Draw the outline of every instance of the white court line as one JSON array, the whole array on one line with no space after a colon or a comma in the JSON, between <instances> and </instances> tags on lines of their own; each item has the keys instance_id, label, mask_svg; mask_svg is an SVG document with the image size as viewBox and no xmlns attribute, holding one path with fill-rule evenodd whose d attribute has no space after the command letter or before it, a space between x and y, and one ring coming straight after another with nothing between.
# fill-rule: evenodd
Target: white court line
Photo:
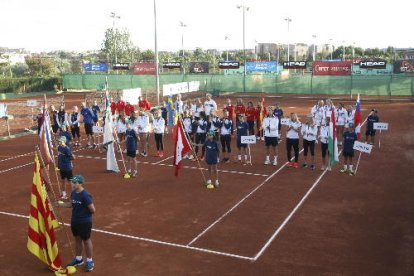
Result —
<instances>
[{"instance_id":1,"label":"white court line","mask_svg":"<svg viewBox=\"0 0 414 276\"><path fill-rule=\"evenodd\" d=\"M152 239L146 238L125 234L119 233L98 229L93 228L92 231L99 233L120 237L137 240L168 246L180 248L208 253L218 255L229 257L246 260L253 261L253 258L245 256L224 252L207 249L206 248L194 247L186 245L168 242ZM0 214L16 217L27 219L29 218L29 216L5 212L0 212ZM59 224L66 226L70 226L70 224L66 223L59 222Z\"/></svg>"},{"instance_id":2,"label":"white court line","mask_svg":"<svg viewBox=\"0 0 414 276\"><path fill-rule=\"evenodd\" d=\"M33 152L29 152L24 154L19 155L10 157L2 160L0 160L0 162L2 162L18 158L32 154L36 153L35 152L34 150Z\"/></svg>"},{"instance_id":3,"label":"white court line","mask_svg":"<svg viewBox=\"0 0 414 276\"><path fill-rule=\"evenodd\" d=\"M191 241L187 244L188 246L192 244L213 227L219 222L236 208L254 193L274 176L282 170L288 163L287 161L286 163L279 168L279 169L269 176L259 185L248 194L231 208L225 213L215 221L211 224L197 236ZM298 153L300 154L303 150L303 149Z\"/></svg>"},{"instance_id":4,"label":"white court line","mask_svg":"<svg viewBox=\"0 0 414 276\"><path fill-rule=\"evenodd\" d=\"M17 169L31 165L35 164L32 162L25 164L14 167L0 171L0 174L3 173L13 170Z\"/></svg>"},{"instance_id":5,"label":"white court line","mask_svg":"<svg viewBox=\"0 0 414 276\"><path fill-rule=\"evenodd\" d=\"M159 164L174 157L175 156L171 156L169 157L168 157L164 159L157 162L151 164Z\"/></svg>"}]
</instances>

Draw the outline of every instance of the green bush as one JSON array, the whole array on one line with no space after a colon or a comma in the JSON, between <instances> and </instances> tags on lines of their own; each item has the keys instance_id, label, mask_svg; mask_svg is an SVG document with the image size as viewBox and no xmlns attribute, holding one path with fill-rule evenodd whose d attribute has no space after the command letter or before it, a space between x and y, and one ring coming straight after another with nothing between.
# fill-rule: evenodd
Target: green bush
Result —
<instances>
[{"instance_id":1,"label":"green bush","mask_svg":"<svg viewBox=\"0 0 414 276\"><path fill-rule=\"evenodd\" d=\"M53 91L54 89L54 85L62 86L61 85L63 81L61 77L23 77L19 78L0 78L0 93L23 93L32 92Z\"/></svg>"}]
</instances>

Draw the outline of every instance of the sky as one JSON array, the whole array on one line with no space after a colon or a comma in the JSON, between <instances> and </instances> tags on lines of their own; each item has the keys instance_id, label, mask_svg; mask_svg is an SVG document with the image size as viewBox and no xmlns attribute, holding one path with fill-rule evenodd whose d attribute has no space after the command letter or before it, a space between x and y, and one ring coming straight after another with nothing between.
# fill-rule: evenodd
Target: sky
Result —
<instances>
[{"instance_id":1,"label":"sky","mask_svg":"<svg viewBox=\"0 0 414 276\"><path fill-rule=\"evenodd\" d=\"M290 43L349 45L366 48L384 48L391 46L401 48L414 47L414 39L411 22L414 0L395 0L385 3L375 0L350 0L344 1L330 0L304 0L288 1L266 0L156 0L157 16L158 51L177 51L181 49L191 50L200 47L204 49L241 49L243 45L243 12L236 7L242 5L249 8L245 13L246 49L253 49L256 42L285 44ZM80 51L100 49L106 28L112 28L113 20L109 15L113 12L121 17L115 21L115 27L129 31L133 44L143 49L154 49L154 0L0 0L0 47L25 48L33 52L60 50ZM288 24L285 18L291 18L288 32ZM184 22L187 27L180 27L180 21Z\"/></svg>"}]
</instances>

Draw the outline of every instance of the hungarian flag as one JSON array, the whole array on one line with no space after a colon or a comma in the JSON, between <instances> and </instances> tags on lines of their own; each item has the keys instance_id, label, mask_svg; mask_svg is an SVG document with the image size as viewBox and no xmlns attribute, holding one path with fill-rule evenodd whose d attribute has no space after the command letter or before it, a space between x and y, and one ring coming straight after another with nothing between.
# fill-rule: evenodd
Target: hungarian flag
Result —
<instances>
[{"instance_id":1,"label":"hungarian flag","mask_svg":"<svg viewBox=\"0 0 414 276\"><path fill-rule=\"evenodd\" d=\"M336 126L335 111L333 108L331 111L331 118L329 126L329 132L328 147L330 159L330 165L333 166L338 162L339 162L339 156L337 140L336 133Z\"/></svg>"},{"instance_id":2,"label":"hungarian flag","mask_svg":"<svg viewBox=\"0 0 414 276\"><path fill-rule=\"evenodd\" d=\"M358 140L361 140L361 126L362 116L361 109L360 96L359 93L357 98L356 105L354 120L355 131L358 137Z\"/></svg>"},{"instance_id":3,"label":"hungarian flag","mask_svg":"<svg viewBox=\"0 0 414 276\"><path fill-rule=\"evenodd\" d=\"M62 262L58 251L58 247L55 234L54 229L58 227L58 224L50 205L47 195L44 182L40 174L40 163L37 155L35 154L33 182L31 196L31 201L29 221L27 247L29 251L43 262L48 265L51 269L60 273L65 273L66 270L62 268Z\"/></svg>"},{"instance_id":4,"label":"hungarian flag","mask_svg":"<svg viewBox=\"0 0 414 276\"><path fill-rule=\"evenodd\" d=\"M46 105L43 111L42 116L40 121L41 123L39 135L40 141L40 150L43 160L44 164L47 165L51 163L53 163L53 146L51 134L49 113L48 115L48 113Z\"/></svg>"},{"instance_id":5,"label":"hungarian flag","mask_svg":"<svg viewBox=\"0 0 414 276\"><path fill-rule=\"evenodd\" d=\"M181 167L182 163L182 160L185 155L191 151L191 147L183 128L181 119L180 117L176 124L174 127L174 141L175 141L173 165L175 166L175 176L178 176L178 172Z\"/></svg>"}]
</instances>

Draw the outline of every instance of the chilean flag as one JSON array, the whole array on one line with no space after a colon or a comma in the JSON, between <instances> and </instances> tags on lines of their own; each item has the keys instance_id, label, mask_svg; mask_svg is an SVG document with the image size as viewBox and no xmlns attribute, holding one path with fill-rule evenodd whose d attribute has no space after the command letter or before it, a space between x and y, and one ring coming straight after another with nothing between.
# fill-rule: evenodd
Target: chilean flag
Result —
<instances>
[{"instance_id":1,"label":"chilean flag","mask_svg":"<svg viewBox=\"0 0 414 276\"><path fill-rule=\"evenodd\" d=\"M187 138L182 125L181 118L179 118L176 125L174 127L174 141L175 141L173 165L175 166L175 176L178 176L178 172L182 165L182 161L183 157L184 156L191 151L191 147L189 142Z\"/></svg>"},{"instance_id":2,"label":"chilean flag","mask_svg":"<svg viewBox=\"0 0 414 276\"><path fill-rule=\"evenodd\" d=\"M358 94L356 105L355 115L354 117L354 121L355 131L358 137L358 140L362 139L361 138L361 125L362 117L361 110L360 95Z\"/></svg>"}]
</instances>

